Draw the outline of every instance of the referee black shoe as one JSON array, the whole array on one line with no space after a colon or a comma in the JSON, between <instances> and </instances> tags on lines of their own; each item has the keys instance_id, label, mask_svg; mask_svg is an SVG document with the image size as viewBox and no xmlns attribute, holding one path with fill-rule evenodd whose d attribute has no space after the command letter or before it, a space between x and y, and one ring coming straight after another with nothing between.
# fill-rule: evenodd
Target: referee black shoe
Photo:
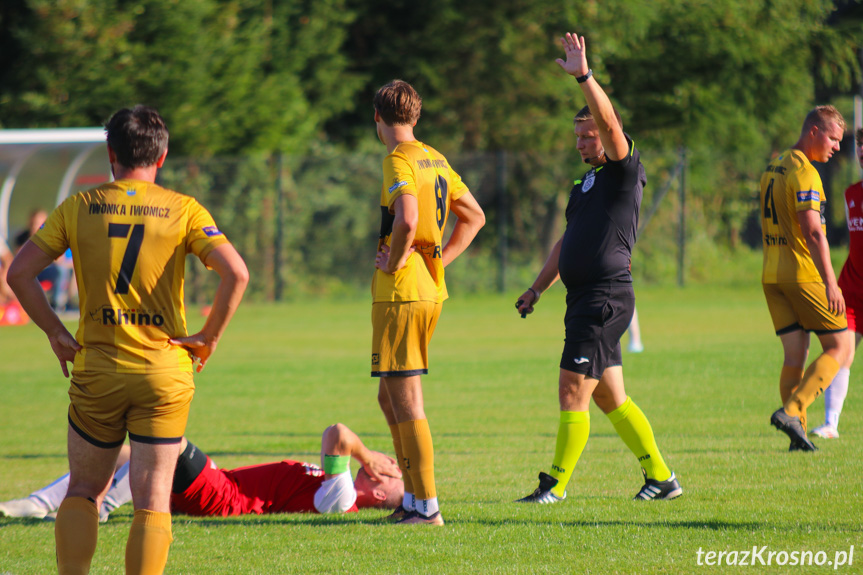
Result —
<instances>
[{"instance_id":1,"label":"referee black shoe","mask_svg":"<svg viewBox=\"0 0 863 575\"><path fill-rule=\"evenodd\" d=\"M642 473L645 479L644 485L634 498L634 500L652 500L673 499L682 495L683 491L673 471L671 477L665 481L660 481L646 477L646 472L642 468Z\"/></svg>"},{"instance_id":2,"label":"referee black shoe","mask_svg":"<svg viewBox=\"0 0 863 575\"><path fill-rule=\"evenodd\" d=\"M772 414L770 419L770 423L779 430L785 433L791 439L791 447L790 451L816 451L817 447L808 439L802 425L799 417L787 415L783 407Z\"/></svg>"},{"instance_id":3,"label":"referee black shoe","mask_svg":"<svg viewBox=\"0 0 863 575\"><path fill-rule=\"evenodd\" d=\"M558 480L548 474L541 472L539 474L539 486L529 495L523 498L516 500L517 503L553 504L562 501L566 498L566 491L561 498L550 491L558 484Z\"/></svg>"}]
</instances>

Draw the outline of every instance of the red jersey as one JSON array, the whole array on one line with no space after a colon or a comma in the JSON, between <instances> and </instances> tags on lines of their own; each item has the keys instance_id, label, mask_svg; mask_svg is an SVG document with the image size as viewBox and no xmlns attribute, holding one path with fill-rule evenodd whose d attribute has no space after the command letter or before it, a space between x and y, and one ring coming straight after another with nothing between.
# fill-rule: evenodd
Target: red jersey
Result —
<instances>
[{"instance_id":1,"label":"red jersey","mask_svg":"<svg viewBox=\"0 0 863 575\"><path fill-rule=\"evenodd\" d=\"M863 287L863 182L859 182L846 188L845 195L846 220L849 233L849 255L842 269L839 281L843 291L860 291Z\"/></svg>"},{"instance_id":2,"label":"red jersey","mask_svg":"<svg viewBox=\"0 0 863 575\"><path fill-rule=\"evenodd\" d=\"M207 456L207 466L183 493L172 493L171 505L174 512L195 516L232 516L248 514L295 513L307 512L317 513L314 502L315 494L325 479L324 472L317 465L289 460L273 463L249 466L231 470L220 470ZM356 512L358 507L354 504L347 512Z\"/></svg>"}]
</instances>

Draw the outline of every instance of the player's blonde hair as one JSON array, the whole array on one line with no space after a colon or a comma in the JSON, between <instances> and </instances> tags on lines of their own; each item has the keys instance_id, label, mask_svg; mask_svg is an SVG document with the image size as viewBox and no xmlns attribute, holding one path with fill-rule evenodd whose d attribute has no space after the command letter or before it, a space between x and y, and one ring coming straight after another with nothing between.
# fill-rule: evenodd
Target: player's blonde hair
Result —
<instances>
[{"instance_id":1,"label":"player's blonde hair","mask_svg":"<svg viewBox=\"0 0 863 575\"><path fill-rule=\"evenodd\" d=\"M829 122L834 122L844 131L846 127L846 123L841 113L833 105L822 105L816 107L807 114L803 124L803 133L808 133L814 125L820 130L824 130L828 128Z\"/></svg>"},{"instance_id":2,"label":"player's blonde hair","mask_svg":"<svg viewBox=\"0 0 863 575\"><path fill-rule=\"evenodd\" d=\"M381 87L374 96L374 106L384 122L389 126L404 125L413 125L419 120L422 104L422 99L413 87L405 81L396 79Z\"/></svg>"}]
</instances>

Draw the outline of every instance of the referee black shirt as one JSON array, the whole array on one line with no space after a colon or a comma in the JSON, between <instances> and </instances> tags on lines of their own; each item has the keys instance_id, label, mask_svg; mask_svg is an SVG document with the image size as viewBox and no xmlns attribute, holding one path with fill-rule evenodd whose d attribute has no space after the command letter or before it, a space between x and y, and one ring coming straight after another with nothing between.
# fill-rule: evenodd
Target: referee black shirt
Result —
<instances>
[{"instance_id":1,"label":"referee black shirt","mask_svg":"<svg viewBox=\"0 0 863 575\"><path fill-rule=\"evenodd\" d=\"M599 283L632 282L631 269L631 252L636 240L639 212L646 177L639 153L630 137L625 135L630 151L624 159L617 161L608 160L601 166L591 169L581 180L577 180L571 191L566 211L567 226L562 241L558 266L560 277L567 289L577 288Z\"/></svg>"}]
</instances>

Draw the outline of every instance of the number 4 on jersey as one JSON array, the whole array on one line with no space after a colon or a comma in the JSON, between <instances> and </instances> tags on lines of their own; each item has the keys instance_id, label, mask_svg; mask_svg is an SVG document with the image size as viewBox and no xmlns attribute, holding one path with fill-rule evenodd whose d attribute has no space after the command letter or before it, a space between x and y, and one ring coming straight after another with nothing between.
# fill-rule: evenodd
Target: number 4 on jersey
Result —
<instances>
[{"instance_id":1,"label":"number 4 on jersey","mask_svg":"<svg viewBox=\"0 0 863 575\"><path fill-rule=\"evenodd\" d=\"M123 258L115 286L114 294L128 294L130 282L136 265L144 236L144 224L125 224L109 223L108 234L109 238L129 238L128 243Z\"/></svg>"},{"instance_id":2,"label":"number 4 on jersey","mask_svg":"<svg viewBox=\"0 0 863 575\"><path fill-rule=\"evenodd\" d=\"M763 215L764 219L772 219L774 224L778 224L778 219L777 217L773 193L774 178L773 180L772 177L765 192Z\"/></svg>"}]
</instances>

